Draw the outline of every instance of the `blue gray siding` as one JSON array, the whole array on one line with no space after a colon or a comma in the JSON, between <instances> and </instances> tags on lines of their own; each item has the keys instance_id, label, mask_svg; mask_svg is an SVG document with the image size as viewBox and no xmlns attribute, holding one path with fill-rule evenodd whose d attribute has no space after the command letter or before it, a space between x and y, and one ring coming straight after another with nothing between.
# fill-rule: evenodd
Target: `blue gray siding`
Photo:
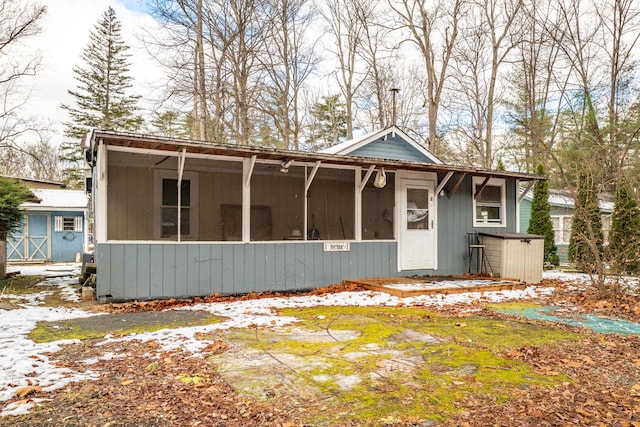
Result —
<instances>
[{"instance_id":1,"label":"blue gray siding","mask_svg":"<svg viewBox=\"0 0 640 427\"><path fill-rule=\"evenodd\" d=\"M427 157L413 146L401 138L389 135L385 141L381 138L371 142L364 146L350 152L349 155L363 157L367 157L394 160L401 160L414 161L428 163L433 163L433 160Z\"/></svg>"},{"instance_id":2,"label":"blue gray siding","mask_svg":"<svg viewBox=\"0 0 640 427\"><path fill-rule=\"evenodd\" d=\"M451 197L438 195L438 270L414 270L398 272L398 243L391 241L350 241L350 252L324 252L323 241L293 242L212 243L208 242L132 242L104 243L96 245L97 281L97 293L100 298L110 294L112 300L150 299L165 297L203 296L213 294L240 294L252 292L304 290L339 283L346 279L405 276L422 274L457 275L465 273L468 267L467 232L516 232L516 186L513 180L506 180L506 227L473 227L473 203L471 193L472 179L469 175Z\"/></svg>"},{"instance_id":3,"label":"blue gray siding","mask_svg":"<svg viewBox=\"0 0 640 427\"><path fill-rule=\"evenodd\" d=\"M382 242L350 242L350 252L323 252L323 242L225 243L105 243L97 245L95 253L98 270L97 281L97 294L100 299L108 295L112 301L169 297L203 296L213 294L242 294L251 292L303 290L339 283L346 279L381 277L392 277L397 275L397 243L386 241Z\"/></svg>"},{"instance_id":4,"label":"blue gray siding","mask_svg":"<svg viewBox=\"0 0 640 427\"><path fill-rule=\"evenodd\" d=\"M516 232L516 211L515 207L516 187L514 180L506 180L506 227L473 227L473 202L471 192L472 179L469 175L450 198L446 195L438 197L438 267L437 274L446 275L459 275L468 271L468 254L467 233L480 232Z\"/></svg>"},{"instance_id":5,"label":"blue gray siding","mask_svg":"<svg viewBox=\"0 0 640 427\"><path fill-rule=\"evenodd\" d=\"M530 199L524 198L520 204L520 233L528 233L528 229L531 217L531 211L532 203Z\"/></svg>"},{"instance_id":6,"label":"blue gray siding","mask_svg":"<svg viewBox=\"0 0 640 427\"><path fill-rule=\"evenodd\" d=\"M87 230L84 230L84 213L81 211L72 212L62 211L52 211L50 219L51 223L50 228L52 236L51 239L51 261L56 262L67 262L76 260L76 255L83 252L84 234ZM55 231L55 216L74 217L83 217L83 232L70 231L58 232Z\"/></svg>"}]
</instances>

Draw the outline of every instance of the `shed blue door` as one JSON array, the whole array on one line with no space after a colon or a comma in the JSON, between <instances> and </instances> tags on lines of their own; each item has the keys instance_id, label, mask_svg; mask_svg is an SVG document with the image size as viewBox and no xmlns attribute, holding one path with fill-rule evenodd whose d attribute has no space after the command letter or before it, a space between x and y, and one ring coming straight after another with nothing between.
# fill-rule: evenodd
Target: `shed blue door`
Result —
<instances>
[{"instance_id":1,"label":"shed blue door","mask_svg":"<svg viewBox=\"0 0 640 427\"><path fill-rule=\"evenodd\" d=\"M13 233L11 238L7 242L7 259L11 261L46 261L50 259L50 218L48 214L26 214L24 220L24 224L21 229Z\"/></svg>"},{"instance_id":2,"label":"shed blue door","mask_svg":"<svg viewBox=\"0 0 640 427\"><path fill-rule=\"evenodd\" d=\"M50 259L50 238L49 215L45 214L29 214L27 217L27 234L26 238L27 244L27 260L32 261L45 261Z\"/></svg>"},{"instance_id":3,"label":"shed blue door","mask_svg":"<svg viewBox=\"0 0 640 427\"><path fill-rule=\"evenodd\" d=\"M10 236L7 240L7 259L10 261L22 261L26 260L27 249L26 228L25 222L27 218L25 217L23 220L23 224L19 229L12 232Z\"/></svg>"}]
</instances>

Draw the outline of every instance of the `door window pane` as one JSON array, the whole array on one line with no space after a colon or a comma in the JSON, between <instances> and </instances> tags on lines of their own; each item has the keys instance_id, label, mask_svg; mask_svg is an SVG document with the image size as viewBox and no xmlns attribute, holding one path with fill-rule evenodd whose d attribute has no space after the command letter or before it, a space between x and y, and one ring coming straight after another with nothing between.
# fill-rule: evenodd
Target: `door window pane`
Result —
<instances>
[{"instance_id":1,"label":"door window pane","mask_svg":"<svg viewBox=\"0 0 640 427\"><path fill-rule=\"evenodd\" d=\"M406 197L407 201L406 211L407 225L407 229L429 229L429 191L426 189L407 189Z\"/></svg>"}]
</instances>

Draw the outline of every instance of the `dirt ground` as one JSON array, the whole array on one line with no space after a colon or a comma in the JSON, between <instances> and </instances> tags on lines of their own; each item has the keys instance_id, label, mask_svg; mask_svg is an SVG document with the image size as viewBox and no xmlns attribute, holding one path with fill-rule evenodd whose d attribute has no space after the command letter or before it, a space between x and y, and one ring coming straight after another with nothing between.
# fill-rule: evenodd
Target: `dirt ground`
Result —
<instances>
[{"instance_id":1,"label":"dirt ground","mask_svg":"<svg viewBox=\"0 0 640 427\"><path fill-rule=\"evenodd\" d=\"M640 335L605 335L574 327L531 321L469 304L438 310L423 307L302 309L296 312L283 310L282 316L296 314L303 322L294 328L249 327L211 333L201 338L210 343L196 358L186 349L167 350L153 341L130 340L105 343L102 338L87 338L49 356L58 366L95 374L97 379L71 383L59 390L25 396L36 401L36 408L27 415L0 417L0 426L213 426L222 427L251 426L553 426L640 426ZM601 299L592 290L576 291L556 282L557 291L542 304L571 305L578 312L621 317L636 322L640 321L640 305L637 294L619 295L615 298ZM168 321L160 316L177 316L179 312L155 311L194 303L186 301L115 305L107 308L117 314L73 321L74 325L108 331L134 319L137 326Z\"/></svg>"}]
</instances>

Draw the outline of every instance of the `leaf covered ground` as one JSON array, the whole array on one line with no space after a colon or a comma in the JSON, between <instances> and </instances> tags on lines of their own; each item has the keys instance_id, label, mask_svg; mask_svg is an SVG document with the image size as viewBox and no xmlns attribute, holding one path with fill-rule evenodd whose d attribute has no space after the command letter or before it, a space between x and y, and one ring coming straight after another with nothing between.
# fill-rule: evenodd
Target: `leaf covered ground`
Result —
<instances>
[{"instance_id":1,"label":"leaf covered ground","mask_svg":"<svg viewBox=\"0 0 640 427\"><path fill-rule=\"evenodd\" d=\"M640 335L607 335L569 326L529 320L495 311L481 299L437 308L400 304L394 307L318 307L278 309L278 317L295 316L300 322L288 327L255 326L212 331L197 337L207 344L194 355L188 348L163 346L155 340L130 335L119 317L100 316L105 319L119 319L116 337L129 336L123 340L88 335L46 356L58 367L88 374L94 378L72 383L47 393L37 389L36 379L9 403L23 402L35 405L27 415L0 417L0 426L283 426L560 426L640 426ZM640 321L640 304L635 290L618 288L614 299L588 288L557 280L543 283L555 290L542 300L521 302L556 305L576 311ZM239 298L213 296L192 301L173 300L92 307L120 315L211 303L249 301L253 298L272 298L277 295L252 295ZM357 290L332 287L306 296Z\"/></svg>"}]
</instances>

